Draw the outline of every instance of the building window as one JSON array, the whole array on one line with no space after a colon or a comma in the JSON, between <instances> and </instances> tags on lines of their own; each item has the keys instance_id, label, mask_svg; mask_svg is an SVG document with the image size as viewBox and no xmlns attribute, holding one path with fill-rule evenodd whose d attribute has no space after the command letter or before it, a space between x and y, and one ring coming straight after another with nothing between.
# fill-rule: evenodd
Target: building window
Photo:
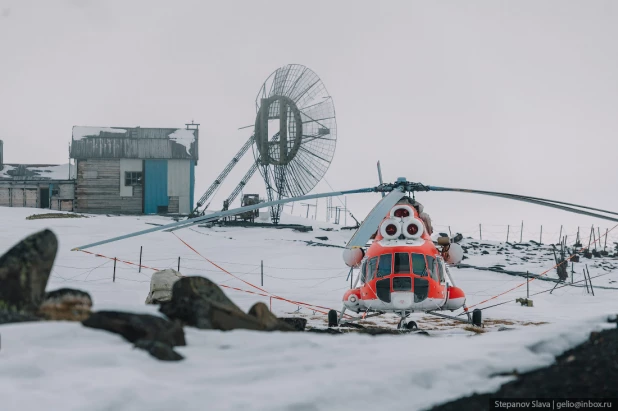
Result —
<instances>
[{"instance_id":1,"label":"building window","mask_svg":"<svg viewBox=\"0 0 618 411\"><path fill-rule=\"evenodd\" d=\"M132 186L141 185L142 183L142 172L125 172L125 186Z\"/></svg>"}]
</instances>

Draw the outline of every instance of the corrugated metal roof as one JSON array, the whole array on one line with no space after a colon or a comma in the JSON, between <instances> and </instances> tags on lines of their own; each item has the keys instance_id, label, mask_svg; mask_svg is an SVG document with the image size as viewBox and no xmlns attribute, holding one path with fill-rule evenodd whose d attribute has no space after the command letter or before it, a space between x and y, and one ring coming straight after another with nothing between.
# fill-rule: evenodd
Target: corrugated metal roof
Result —
<instances>
[{"instance_id":1,"label":"corrugated metal roof","mask_svg":"<svg viewBox=\"0 0 618 411\"><path fill-rule=\"evenodd\" d=\"M127 158L150 159L189 159L198 160L198 151L199 130L195 129L171 128L111 127L99 127L73 126L72 141L70 154L72 158L80 159L99 158Z\"/></svg>"},{"instance_id":2,"label":"corrugated metal roof","mask_svg":"<svg viewBox=\"0 0 618 411\"><path fill-rule=\"evenodd\" d=\"M3 168L0 172L0 181L3 180L67 180L75 178L75 166L71 164L71 177L69 177L69 164L58 165L42 164L4 164Z\"/></svg>"}]
</instances>

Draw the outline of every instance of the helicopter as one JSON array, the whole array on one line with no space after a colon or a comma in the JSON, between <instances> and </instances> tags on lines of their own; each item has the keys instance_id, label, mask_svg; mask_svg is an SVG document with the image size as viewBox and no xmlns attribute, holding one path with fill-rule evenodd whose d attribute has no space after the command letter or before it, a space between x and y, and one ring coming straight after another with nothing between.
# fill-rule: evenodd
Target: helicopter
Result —
<instances>
[{"instance_id":1,"label":"helicopter","mask_svg":"<svg viewBox=\"0 0 618 411\"><path fill-rule=\"evenodd\" d=\"M612 221L618 222L618 213L571 203L506 193L468 189L431 186L399 178L393 183L381 183L377 186L357 189L292 197L217 212L135 232L73 248L77 251L161 230L172 231L238 214L285 203L354 194L380 192L383 196L370 212L347 244L343 254L344 262L352 268L360 267L361 274L357 278L357 284L344 293L342 311L330 310L328 314L329 326L337 326L390 312L401 316L398 329L418 329L416 322L404 322L412 312L423 312L437 316L481 325L481 311L476 308L471 315L466 308L464 291L456 286L446 264L457 264L464 254L460 246L447 237L439 237L437 243L443 248L439 251L433 243L419 214L410 197L416 192L458 192L484 195L525 202ZM468 318L454 317L436 311L453 311L462 307ZM362 316L344 319L344 312L349 309ZM363 249L375 234L374 240L365 253ZM357 287L359 281L364 283Z\"/></svg>"}]
</instances>

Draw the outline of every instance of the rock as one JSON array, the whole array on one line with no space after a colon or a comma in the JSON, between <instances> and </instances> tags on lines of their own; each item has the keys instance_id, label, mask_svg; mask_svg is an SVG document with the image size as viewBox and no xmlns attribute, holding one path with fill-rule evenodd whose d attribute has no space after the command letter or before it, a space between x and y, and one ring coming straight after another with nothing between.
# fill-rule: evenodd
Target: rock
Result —
<instances>
[{"instance_id":1,"label":"rock","mask_svg":"<svg viewBox=\"0 0 618 411\"><path fill-rule=\"evenodd\" d=\"M173 350L171 346L157 341L149 340L138 340L134 343L134 347L142 349L146 351L151 355L156 358L163 361L178 361L184 359L184 357Z\"/></svg>"},{"instance_id":2,"label":"rock","mask_svg":"<svg viewBox=\"0 0 618 411\"><path fill-rule=\"evenodd\" d=\"M182 346L186 345L183 329L179 323L167 320L157 316L146 314L140 314L112 311L99 311L90 315L90 317L82 322L84 326L97 329L101 329L122 335L128 342L135 342L139 340L144 340L157 341L170 346Z\"/></svg>"},{"instance_id":3,"label":"rock","mask_svg":"<svg viewBox=\"0 0 618 411\"><path fill-rule=\"evenodd\" d=\"M183 277L178 271L171 269L166 269L155 272L151 277L150 290L145 302L147 304L159 304L163 302L167 302L171 300L172 288L174 283Z\"/></svg>"},{"instance_id":4,"label":"rock","mask_svg":"<svg viewBox=\"0 0 618 411\"><path fill-rule=\"evenodd\" d=\"M259 322L264 325L266 331L295 331L294 327L286 322L280 321L268 308L264 303L258 302L251 307L248 314L258 319Z\"/></svg>"},{"instance_id":5,"label":"rock","mask_svg":"<svg viewBox=\"0 0 618 411\"><path fill-rule=\"evenodd\" d=\"M324 241L328 240L328 237L326 236L316 236L315 238L320 240L324 240Z\"/></svg>"},{"instance_id":6,"label":"rock","mask_svg":"<svg viewBox=\"0 0 618 411\"><path fill-rule=\"evenodd\" d=\"M278 319L285 322L291 326L297 331L304 331L306 327L307 322L307 318L295 317L283 317L285 318L280 318Z\"/></svg>"},{"instance_id":7,"label":"rock","mask_svg":"<svg viewBox=\"0 0 618 411\"><path fill-rule=\"evenodd\" d=\"M80 290L66 288L62 288L57 290L52 291L45 294L44 300L39 309L39 315L48 320L81 321L85 320L90 316L90 312L92 305L92 299L88 293Z\"/></svg>"},{"instance_id":8,"label":"rock","mask_svg":"<svg viewBox=\"0 0 618 411\"><path fill-rule=\"evenodd\" d=\"M48 280L56 255L58 243L55 235L49 230L45 230L27 237L12 248L0 258L0 317L6 322L21 321L26 318L31 318L35 316L43 299ZM21 314L12 316L7 313Z\"/></svg>"},{"instance_id":9,"label":"rock","mask_svg":"<svg viewBox=\"0 0 618 411\"><path fill-rule=\"evenodd\" d=\"M214 329L226 331L236 329L263 330L293 330L293 327L281 322L268 310L264 304L259 303L252 307L252 315L246 314L230 300L216 284L203 277L194 276L182 278L175 283L172 289L172 298L170 302L161 303L160 311L170 318L179 320L188 325L203 329Z\"/></svg>"}]
</instances>

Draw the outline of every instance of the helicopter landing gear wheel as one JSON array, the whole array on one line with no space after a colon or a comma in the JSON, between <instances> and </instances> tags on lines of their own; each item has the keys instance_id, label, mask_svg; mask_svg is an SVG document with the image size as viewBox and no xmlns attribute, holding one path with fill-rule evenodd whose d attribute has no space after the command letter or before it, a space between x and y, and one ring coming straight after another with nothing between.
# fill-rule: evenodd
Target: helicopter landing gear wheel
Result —
<instances>
[{"instance_id":1,"label":"helicopter landing gear wheel","mask_svg":"<svg viewBox=\"0 0 618 411\"><path fill-rule=\"evenodd\" d=\"M416 322L415 321L411 321L404 325L407 330L418 330L418 326Z\"/></svg>"},{"instance_id":2,"label":"helicopter landing gear wheel","mask_svg":"<svg viewBox=\"0 0 618 411\"><path fill-rule=\"evenodd\" d=\"M330 310L328 313L328 327L337 327L338 325L338 312L335 310Z\"/></svg>"}]
</instances>

